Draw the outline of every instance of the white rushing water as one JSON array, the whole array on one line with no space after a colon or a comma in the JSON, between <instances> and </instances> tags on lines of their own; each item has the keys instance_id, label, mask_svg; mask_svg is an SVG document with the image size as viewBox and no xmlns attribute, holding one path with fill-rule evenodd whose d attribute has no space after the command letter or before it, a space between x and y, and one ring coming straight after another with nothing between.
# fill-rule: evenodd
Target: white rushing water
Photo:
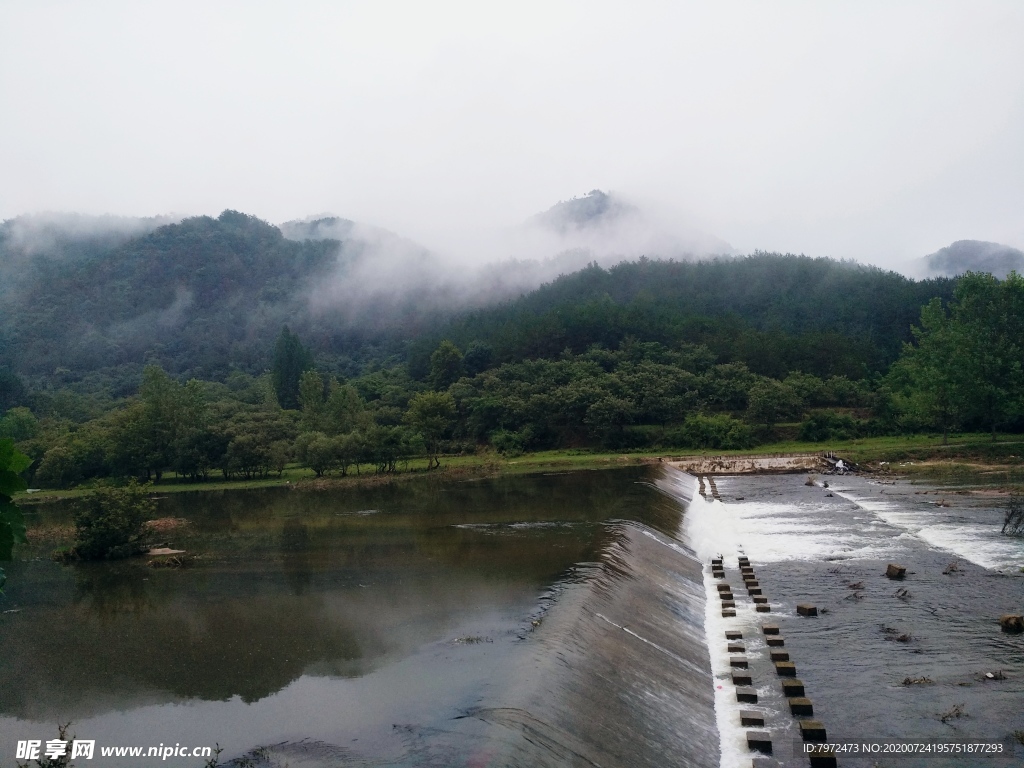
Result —
<instances>
[{"instance_id":1,"label":"white rushing water","mask_svg":"<svg viewBox=\"0 0 1024 768\"><path fill-rule=\"evenodd\" d=\"M660 489L686 504L682 533L683 539L694 551L703 564L703 582L706 595L704 625L713 676L715 716L719 739L720 765L724 768L733 768L749 764L750 758L739 716L740 706L735 697L724 632L752 622L754 612L744 604L737 605L737 616L732 619L722 618L718 602L717 589L708 566L712 558L721 555L735 559L742 552L737 541L735 526L722 520L722 515L726 515L725 505L705 499L697 493L698 481L693 476L668 468L659 482ZM748 710L757 706L744 705Z\"/></svg>"},{"instance_id":2,"label":"white rushing water","mask_svg":"<svg viewBox=\"0 0 1024 768\"><path fill-rule=\"evenodd\" d=\"M961 497L952 497L957 501L946 507L948 500L940 495L941 505L930 499L909 497L891 498L875 498L871 492L879 489L866 484L854 490L834 490L835 494L851 501L883 522L919 539L933 548L948 552L985 568L996 570L1017 569L1024 560L1024 541L1001 535L1001 510L966 503Z\"/></svg>"}]
</instances>

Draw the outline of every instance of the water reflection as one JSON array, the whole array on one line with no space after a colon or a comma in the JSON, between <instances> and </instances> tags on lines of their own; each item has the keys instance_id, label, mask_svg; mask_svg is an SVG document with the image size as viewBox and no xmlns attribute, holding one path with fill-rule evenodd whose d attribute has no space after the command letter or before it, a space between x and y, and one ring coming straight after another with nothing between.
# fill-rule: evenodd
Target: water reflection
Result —
<instances>
[{"instance_id":1,"label":"water reflection","mask_svg":"<svg viewBox=\"0 0 1024 768\"><path fill-rule=\"evenodd\" d=\"M365 675L477 621L486 632L500 620L505 628L526 621L540 591L576 563L594 560L611 535L603 522L611 518L643 519L654 527L674 527L673 511L649 504L651 495L635 484L636 470L551 477L514 478L472 483L407 483L371 490L309 493L282 490L169 496L160 502L160 515L187 518L189 527L168 535L172 545L198 557L194 568L153 569L138 561L61 567L44 559L20 564L4 599L0 621L0 714L50 722L152 703L191 700L255 702L279 691L303 675L349 678ZM69 513L58 507L40 508L32 516L37 526L65 521Z\"/></svg>"}]
</instances>

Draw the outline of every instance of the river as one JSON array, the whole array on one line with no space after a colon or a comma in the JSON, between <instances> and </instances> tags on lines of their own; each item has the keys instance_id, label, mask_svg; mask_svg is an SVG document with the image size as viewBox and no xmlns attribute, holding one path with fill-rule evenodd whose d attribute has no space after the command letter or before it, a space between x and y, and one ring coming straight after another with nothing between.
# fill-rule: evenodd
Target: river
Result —
<instances>
[{"instance_id":1,"label":"river","mask_svg":"<svg viewBox=\"0 0 1024 768\"><path fill-rule=\"evenodd\" d=\"M17 740L56 738L56 723L72 722L68 733L102 746L221 746L221 762L255 766L750 766L729 676L723 629L742 628L775 753L755 765L807 765L792 749L798 734L756 631L766 617L777 623L830 738L1007 738L1024 727L1024 642L994 624L1000 613L1021 612L1024 547L998 535L996 501L986 497L949 495L949 506L936 506L932 487L841 477L828 489L804 486L802 475L717 477L722 502L704 502L690 477L663 467L459 481L426 480L339 491L268 490L174 494L159 501L159 516L189 521L166 540L197 558L186 568L149 568L142 560L63 567L48 560L42 543L10 568L0 611L0 766L13 765ZM772 607L761 615L739 598L736 619L721 619L707 563L712 555L749 556ZM30 526L40 531L70 521L67 505L28 506ZM101 758L77 765L203 765L203 758ZM889 560L907 564L910 574L898 585L881 576ZM816 619L795 616L796 602L815 603ZM941 721L958 704L962 715ZM933 766L971 763L929 760Z\"/></svg>"}]
</instances>

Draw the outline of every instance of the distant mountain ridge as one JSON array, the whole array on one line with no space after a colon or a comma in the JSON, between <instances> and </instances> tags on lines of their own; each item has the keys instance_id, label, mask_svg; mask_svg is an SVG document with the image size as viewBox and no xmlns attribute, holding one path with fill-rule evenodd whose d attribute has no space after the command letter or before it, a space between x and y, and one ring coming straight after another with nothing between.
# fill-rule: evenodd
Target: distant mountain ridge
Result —
<instances>
[{"instance_id":1,"label":"distant mountain ridge","mask_svg":"<svg viewBox=\"0 0 1024 768\"><path fill-rule=\"evenodd\" d=\"M1024 274L1024 252L1015 248L998 243L973 240L959 240L923 258L924 267L928 276L955 276L969 271L990 273L1003 280L1012 270Z\"/></svg>"},{"instance_id":2,"label":"distant mountain ridge","mask_svg":"<svg viewBox=\"0 0 1024 768\"><path fill-rule=\"evenodd\" d=\"M174 376L224 381L236 370L257 375L267 368L273 343L285 323L315 350L322 369L345 376L404 361L438 333L451 333L462 344L483 340L509 355L561 352L567 339L555 328L570 316L576 324L605 323L607 301L623 313L620 336L575 334L594 343L615 344L627 337L643 338L655 327L666 329L664 338L704 338L706 327L780 328L794 336L823 329L862 339L875 350L862 359L887 360L906 338L925 298L950 294L948 280L919 285L891 273L836 262L775 255L701 259L677 236L661 232L635 205L598 190L558 205L532 219L529 228L544 235L524 257L477 265L451 264L421 245L385 230L330 215L276 225L236 211L175 221L21 217L0 224L0 370L11 369L41 387L75 384L113 397L131 393L144 363L158 363ZM530 344L509 341L529 327Z\"/></svg>"},{"instance_id":3,"label":"distant mountain ridge","mask_svg":"<svg viewBox=\"0 0 1024 768\"><path fill-rule=\"evenodd\" d=\"M576 268L593 261L609 266L621 260L647 256L651 258L690 260L712 256L735 255L735 251L730 244L687 223L671 217L657 217L616 193L593 189L584 196L560 202L545 211L530 218L519 233L522 240L520 248L550 255L577 254Z\"/></svg>"}]
</instances>

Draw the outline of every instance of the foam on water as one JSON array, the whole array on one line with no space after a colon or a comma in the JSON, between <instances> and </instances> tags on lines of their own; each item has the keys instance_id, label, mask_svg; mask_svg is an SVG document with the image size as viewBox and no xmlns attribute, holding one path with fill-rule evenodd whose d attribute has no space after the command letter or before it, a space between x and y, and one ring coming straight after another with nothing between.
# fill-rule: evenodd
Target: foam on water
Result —
<instances>
[{"instance_id":1,"label":"foam on water","mask_svg":"<svg viewBox=\"0 0 1024 768\"><path fill-rule=\"evenodd\" d=\"M1001 535L1001 518L997 511L961 506L947 507L911 498L877 500L867 495L868 488L858 491L849 490L832 491L837 495L853 502L886 524L917 538L936 549L948 552L982 567L995 570L1007 570L1019 568L1024 559L1024 542Z\"/></svg>"},{"instance_id":2,"label":"foam on water","mask_svg":"<svg viewBox=\"0 0 1024 768\"><path fill-rule=\"evenodd\" d=\"M721 616L716 587L708 567L703 569L703 584L705 592L704 634L708 641L708 649L714 686L714 710L719 739L720 767L731 768L749 763L749 753L745 740L745 730L740 727L740 706L734 696L727 647L723 641L725 631L751 623L753 611L743 604L737 605L737 617L728 620ZM682 523L682 538L693 550L704 565L718 555L735 559L741 552L734 526L722 520L723 516L728 515L725 505L706 500L697 493L698 481L692 475L668 467L656 483L661 490L681 502L686 508Z\"/></svg>"}]
</instances>

